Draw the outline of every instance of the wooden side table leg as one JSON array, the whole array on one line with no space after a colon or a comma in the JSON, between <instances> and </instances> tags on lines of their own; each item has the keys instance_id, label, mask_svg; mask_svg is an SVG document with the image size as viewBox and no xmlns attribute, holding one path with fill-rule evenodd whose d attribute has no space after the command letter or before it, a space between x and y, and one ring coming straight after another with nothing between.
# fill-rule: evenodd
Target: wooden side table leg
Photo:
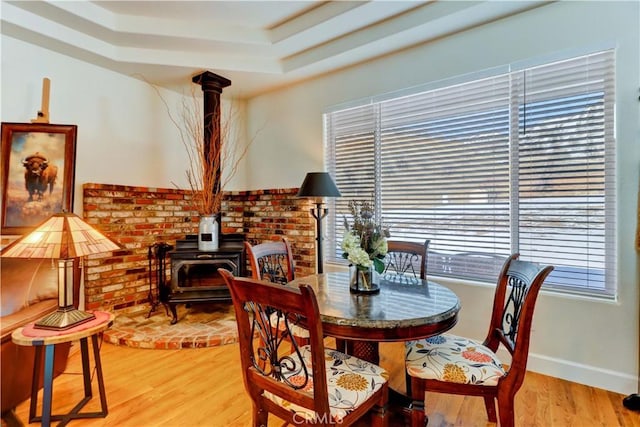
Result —
<instances>
[{"instance_id":1,"label":"wooden side table leg","mask_svg":"<svg viewBox=\"0 0 640 427\"><path fill-rule=\"evenodd\" d=\"M81 353L82 366L84 389L84 398L92 398L91 378L89 357L87 337L80 339Z\"/></svg>"},{"instance_id":2,"label":"wooden side table leg","mask_svg":"<svg viewBox=\"0 0 640 427\"><path fill-rule=\"evenodd\" d=\"M31 378L31 400L29 403L29 422L31 423L35 421L36 413L36 408L38 405L38 383L40 380L40 371L42 367L42 346L36 346L35 351L35 355L33 359L33 374Z\"/></svg>"},{"instance_id":3,"label":"wooden side table leg","mask_svg":"<svg viewBox=\"0 0 640 427\"><path fill-rule=\"evenodd\" d=\"M102 369L100 355L100 348L98 342L98 335L94 334L92 338L94 357L96 369L99 392L100 397L102 417L108 415L108 410Z\"/></svg>"},{"instance_id":4,"label":"wooden side table leg","mask_svg":"<svg viewBox=\"0 0 640 427\"><path fill-rule=\"evenodd\" d=\"M37 404L39 379L42 372L42 346L36 346L35 350L33 372L32 377L31 394L29 416L29 422L31 423L35 421Z\"/></svg>"},{"instance_id":5,"label":"wooden side table leg","mask_svg":"<svg viewBox=\"0 0 640 427\"><path fill-rule=\"evenodd\" d=\"M43 394L43 403L41 425L44 427L50 427L51 415L53 376L55 344L45 345L44 383Z\"/></svg>"}]
</instances>

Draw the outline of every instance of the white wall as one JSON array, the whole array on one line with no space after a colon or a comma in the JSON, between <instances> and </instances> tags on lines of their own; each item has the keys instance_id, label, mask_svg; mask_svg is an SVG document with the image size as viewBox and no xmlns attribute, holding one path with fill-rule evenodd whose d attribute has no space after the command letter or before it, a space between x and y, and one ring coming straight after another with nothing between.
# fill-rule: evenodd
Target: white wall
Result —
<instances>
[{"instance_id":1,"label":"white wall","mask_svg":"<svg viewBox=\"0 0 640 427\"><path fill-rule=\"evenodd\" d=\"M639 329L639 289L638 256L633 247L640 164L640 113L638 99L640 83L640 37L637 23L640 13L638 2L558 2L479 28L471 30L356 67L250 100L247 104L248 136L255 136L243 174L231 183L229 189L291 188L299 186L307 171L323 170L322 113L330 106L521 60L545 56L557 52L589 49L605 44L617 45L617 115L618 167L617 186L619 300L613 303L545 294L540 297L534 325L529 368L544 373L625 393L637 392ZM51 78L51 123L78 124L75 212L81 214L81 184L87 182L173 188L174 182L185 189L185 153L175 127L169 121L156 93L144 83L2 35L1 121L29 122L40 108L42 77ZM457 333L479 338L485 335L492 295L492 288L456 282L449 284L462 300L463 307ZM171 107L179 105L179 96L163 91Z\"/></svg>"},{"instance_id":2,"label":"white wall","mask_svg":"<svg viewBox=\"0 0 640 427\"><path fill-rule=\"evenodd\" d=\"M567 52L580 53L603 46L617 46L617 118L618 170L617 183L619 300L615 302L604 302L586 298L565 297L545 293L540 297L534 324L529 368L544 373L625 393L637 392L640 338L639 313L638 255L632 244L635 232L640 162L640 119L638 98L640 85L640 37L638 28L639 2L558 2L400 53L250 100L248 105L249 133L256 123L266 123L250 152L247 182L250 189L299 186L307 171L323 170L322 113L330 106L515 62ZM447 281L461 298L463 307L456 333L482 338L486 333L493 288Z\"/></svg>"},{"instance_id":3,"label":"white wall","mask_svg":"<svg viewBox=\"0 0 640 427\"><path fill-rule=\"evenodd\" d=\"M41 107L42 81L45 76L51 80L50 99L50 124L76 124L78 128L76 147L76 164L74 213L82 215L82 184L87 182L168 188L174 188L174 182L185 189L185 152L176 128L170 121L158 94L148 84L3 35L1 39L2 64L1 69L1 118L3 122L31 122ZM179 107L181 98L175 92L161 91L170 108Z\"/></svg>"}]
</instances>

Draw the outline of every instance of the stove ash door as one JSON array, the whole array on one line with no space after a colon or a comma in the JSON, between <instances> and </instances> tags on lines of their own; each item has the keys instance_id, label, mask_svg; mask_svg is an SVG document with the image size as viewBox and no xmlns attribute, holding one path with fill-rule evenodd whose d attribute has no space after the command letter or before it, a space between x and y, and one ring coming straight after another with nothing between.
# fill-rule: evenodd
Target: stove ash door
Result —
<instances>
[{"instance_id":1,"label":"stove ash door","mask_svg":"<svg viewBox=\"0 0 640 427\"><path fill-rule=\"evenodd\" d=\"M173 259L171 263L171 293L177 294L194 291L198 292L203 291L215 291L217 290L228 291L225 282L217 270L222 267L236 275L238 274L238 265L229 259L217 259L197 260L189 259L177 260Z\"/></svg>"}]
</instances>

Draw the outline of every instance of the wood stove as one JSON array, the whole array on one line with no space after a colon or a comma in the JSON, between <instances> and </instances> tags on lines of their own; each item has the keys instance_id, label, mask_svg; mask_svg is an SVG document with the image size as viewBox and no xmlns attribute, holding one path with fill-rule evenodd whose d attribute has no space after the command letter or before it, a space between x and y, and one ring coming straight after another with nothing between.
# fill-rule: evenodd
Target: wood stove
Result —
<instances>
[{"instance_id":1,"label":"wood stove","mask_svg":"<svg viewBox=\"0 0 640 427\"><path fill-rule=\"evenodd\" d=\"M245 276L244 234L218 234L219 247L215 250L207 251L198 250L197 235L189 235L186 239L176 241L175 250L169 252L171 268L170 288L166 299L173 316L171 324L177 323L176 305L180 303L186 304L230 300L231 296L223 278L217 271L222 268L230 271L236 276ZM223 89L231 84L230 80L208 71L206 71L193 77L191 81L202 86L203 96L203 132L203 145L204 157L209 160L203 164L214 169L205 168L204 173L214 173L213 187L202 190L221 193L220 168L221 137L220 114L220 95Z\"/></svg>"},{"instance_id":2,"label":"wood stove","mask_svg":"<svg viewBox=\"0 0 640 427\"><path fill-rule=\"evenodd\" d=\"M186 239L176 241L175 250L169 252L171 268L171 278L165 302L169 305L173 317L170 324L178 323L176 305L182 303L186 304L221 301L230 301L231 297L228 289L218 269L222 268L232 272L236 276L245 276L244 235L221 234L219 249L212 251L198 251L197 235L188 235Z\"/></svg>"}]
</instances>

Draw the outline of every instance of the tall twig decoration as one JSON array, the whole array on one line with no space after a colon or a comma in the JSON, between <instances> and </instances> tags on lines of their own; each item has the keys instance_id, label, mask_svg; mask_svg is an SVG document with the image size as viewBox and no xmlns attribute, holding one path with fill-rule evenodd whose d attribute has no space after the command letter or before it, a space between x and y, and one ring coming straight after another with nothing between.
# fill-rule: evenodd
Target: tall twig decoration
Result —
<instances>
[{"instance_id":1,"label":"tall twig decoration","mask_svg":"<svg viewBox=\"0 0 640 427\"><path fill-rule=\"evenodd\" d=\"M220 122L212 120L210 132L205 132L201 99L196 94L195 85L191 89L191 96L183 98L179 112L179 121L172 113L166 101L159 91L157 87L152 85L165 106L169 117L171 121L179 131L181 140L186 150L188 158L188 167L186 171L187 180L199 213L203 215L214 215L220 213L223 196L223 190L237 172L240 161L245 157L255 136L242 146L238 134L238 129L231 125L239 122L237 106L231 101L229 109L222 109ZM207 144L206 135L211 135L210 140ZM218 134L220 139L218 144L215 140Z\"/></svg>"}]
</instances>

